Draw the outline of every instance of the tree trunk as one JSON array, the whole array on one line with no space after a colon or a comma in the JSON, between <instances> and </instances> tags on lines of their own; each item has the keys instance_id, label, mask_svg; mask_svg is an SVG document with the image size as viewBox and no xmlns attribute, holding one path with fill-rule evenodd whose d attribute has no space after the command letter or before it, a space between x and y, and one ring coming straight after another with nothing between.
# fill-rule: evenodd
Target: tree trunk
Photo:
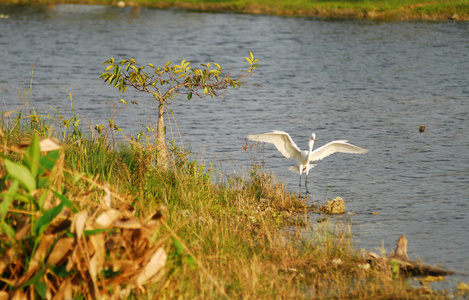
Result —
<instances>
[{"instance_id":1,"label":"tree trunk","mask_svg":"<svg viewBox=\"0 0 469 300\"><path fill-rule=\"evenodd\" d=\"M157 135L156 143L157 153L157 166L163 170L167 170L168 168L168 151L165 140L165 126L164 122L165 108L164 103L160 105L159 110L158 116Z\"/></svg>"}]
</instances>

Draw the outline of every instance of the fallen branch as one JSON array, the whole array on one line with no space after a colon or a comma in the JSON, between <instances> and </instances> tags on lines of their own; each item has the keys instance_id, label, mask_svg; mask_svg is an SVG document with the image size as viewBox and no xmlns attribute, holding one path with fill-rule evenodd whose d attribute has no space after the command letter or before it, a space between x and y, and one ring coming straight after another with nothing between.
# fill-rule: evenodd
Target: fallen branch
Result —
<instances>
[{"instance_id":1,"label":"fallen branch","mask_svg":"<svg viewBox=\"0 0 469 300\"><path fill-rule=\"evenodd\" d=\"M456 273L456 272L442 268L421 263L410 260L407 255L407 246L408 242L404 234L399 238L395 252L388 258L379 256L375 253L368 253L368 259L376 263L380 264L394 262L399 266L400 270L408 274L417 275L429 275L433 276L444 275L451 275Z\"/></svg>"}]
</instances>

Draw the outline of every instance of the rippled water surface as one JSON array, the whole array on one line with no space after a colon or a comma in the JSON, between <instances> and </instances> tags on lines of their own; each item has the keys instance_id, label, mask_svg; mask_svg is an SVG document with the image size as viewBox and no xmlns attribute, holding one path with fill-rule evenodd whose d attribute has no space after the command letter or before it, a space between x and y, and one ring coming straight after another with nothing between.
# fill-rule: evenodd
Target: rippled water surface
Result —
<instances>
[{"instance_id":1,"label":"rippled water surface","mask_svg":"<svg viewBox=\"0 0 469 300\"><path fill-rule=\"evenodd\" d=\"M122 98L139 101L139 105L128 108L115 119L119 126L135 134L149 124L155 124L155 104L147 95L129 92L123 95L104 84L99 78L104 69L101 64L111 56L119 59L131 57L142 63L162 64L170 60L177 62L185 58L194 63L218 62L239 71L244 66L242 58L251 50L260 61L260 68L252 80L263 85L226 93L224 100L177 99L171 106L185 146L190 148L205 162L214 162L216 167L224 172L242 172L250 165L252 157L265 160L267 169L286 182L291 191L297 191L297 176L286 169L293 164L283 158L271 144L249 154L242 150L246 135L275 129L289 132L300 148L306 149L308 138L313 131L317 136L315 148L335 139L347 139L352 143L370 150L363 156L337 154L319 162L310 175L310 188L316 201L320 202L340 196L346 200L346 209L357 214L338 217L350 222L357 247L375 251L383 243L388 252L393 249L399 236L404 233L409 241L409 257L469 274L469 137L469 23L393 22L345 21L246 15L198 13L176 10L57 5L53 6L0 6L0 13L9 15L9 19L0 19L0 96L4 110L11 110L31 100L37 109L51 111L50 106L70 112L70 92L73 98L74 113L78 113L85 124L105 123L112 114L111 104ZM32 98L29 93L32 65L34 69ZM420 124L426 125L426 133L418 133ZM174 136L181 142L173 124Z\"/></svg>"}]
</instances>

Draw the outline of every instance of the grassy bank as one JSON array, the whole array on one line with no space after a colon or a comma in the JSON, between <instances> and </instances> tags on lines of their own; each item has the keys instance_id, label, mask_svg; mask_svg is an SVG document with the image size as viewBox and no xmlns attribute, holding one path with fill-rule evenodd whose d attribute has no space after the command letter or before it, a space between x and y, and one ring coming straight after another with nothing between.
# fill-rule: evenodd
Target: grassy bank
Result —
<instances>
[{"instance_id":1,"label":"grassy bank","mask_svg":"<svg viewBox=\"0 0 469 300\"><path fill-rule=\"evenodd\" d=\"M390 264L375 265L353 247L349 229L327 222L311 224L296 221L305 216L309 208L294 195L288 193L274 178L255 167L243 176L230 176L222 183L213 182L211 171L191 158L188 153L176 147L171 148L171 169L164 171L155 168L156 151L151 136L140 136L140 142L129 140L116 146L104 128L101 134L80 129L79 116L55 111L50 114L37 115L33 109L21 112L3 112L0 130L0 183L2 202L0 206L0 297L40 298L60 294L76 299L93 297L210 299L245 298L257 299L288 298L434 299L445 298L445 294L433 292L430 288L411 288L403 275ZM45 139L54 145L40 155L37 141ZM154 265L160 271L141 281L143 271ZM26 181L27 174L31 173L32 183ZM159 259L156 263L147 254Z\"/></svg>"},{"instance_id":2,"label":"grassy bank","mask_svg":"<svg viewBox=\"0 0 469 300\"><path fill-rule=\"evenodd\" d=\"M145 6L163 8L174 7L192 10L221 12L228 11L242 13L290 16L310 16L332 18L363 18L377 20L469 20L469 1L465 0L450 1L446 0L434 0L430 1L420 0L392 0L388 1L380 0L342 1L327 0L323 1L314 0L292 1L260 0L147 0L1 0L0 3L27 4L61 4L65 3L86 4L122 5L133 6Z\"/></svg>"}]
</instances>

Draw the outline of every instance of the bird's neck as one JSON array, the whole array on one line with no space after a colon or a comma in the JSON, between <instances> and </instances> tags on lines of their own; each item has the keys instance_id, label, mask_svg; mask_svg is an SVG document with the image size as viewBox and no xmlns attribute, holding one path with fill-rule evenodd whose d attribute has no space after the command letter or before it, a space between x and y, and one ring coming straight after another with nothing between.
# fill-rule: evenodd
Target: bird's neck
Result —
<instances>
[{"instance_id":1,"label":"bird's neck","mask_svg":"<svg viewBox=\"0 0 469 300\"><path fill-rule=\"evenodd\" d=\"M314 140L311 140L309 143L308 157L310 155L311 155L314 144Z\"/></svg>"}]
</instances>

